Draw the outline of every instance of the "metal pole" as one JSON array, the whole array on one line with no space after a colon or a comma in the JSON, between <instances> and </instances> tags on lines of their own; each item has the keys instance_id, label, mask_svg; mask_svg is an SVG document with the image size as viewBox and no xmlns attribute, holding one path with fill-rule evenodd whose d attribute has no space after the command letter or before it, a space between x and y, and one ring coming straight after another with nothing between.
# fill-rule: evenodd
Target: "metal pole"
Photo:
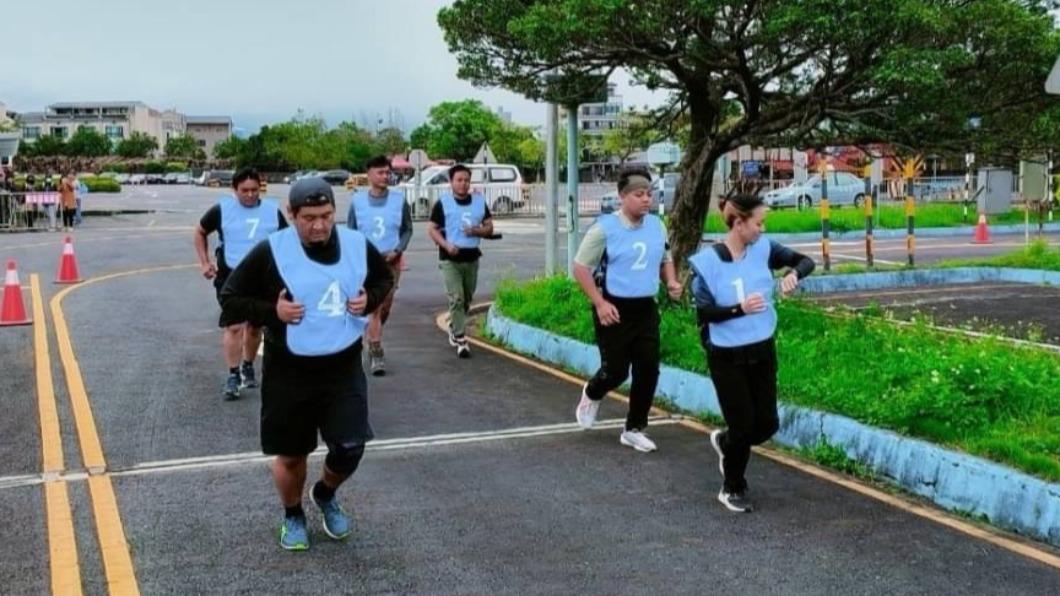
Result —
<instances>
[{"instance_id":1,"label":"metal pole","mask_svg":"<svg viewBox=\"0 0 1060 596\"><path fill-rule=\"evenodd\" d=\"M578 192L578 105L568 106L567 172L568 199L567 208L568 239L567 270L569 276L573 279L573 267L574 257L577 251L580 239L579 229Z\"/></svg>"},{"instance_id":2,"label":"metal pole","mask_svg":"<svg viewBox=\"0 0 1060 596\"><path fill-rule=\"evenodd\" d=\"M545 166L546 176L547 196L545 209L546 223L546 251L545 274L550 277L556 274L557 217L559 194L558 163L558 104L551 103L547 106L546 129L546 162Z\"/></svg>"}]
</instances>

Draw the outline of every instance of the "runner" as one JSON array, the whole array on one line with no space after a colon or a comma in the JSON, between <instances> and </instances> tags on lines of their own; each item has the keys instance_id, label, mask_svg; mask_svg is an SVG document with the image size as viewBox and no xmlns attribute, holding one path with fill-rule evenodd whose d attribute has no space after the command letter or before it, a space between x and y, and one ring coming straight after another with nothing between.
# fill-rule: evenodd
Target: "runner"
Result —
<instances>
[{"instance_id":1,"label":"runner","mask_svg":"<svg viewBox=\"0 0 1060 596\"><path fill-rule=\"evenodd\" d=\"M428 226L428 234L439 248L439 267L442 271L447 294L450 318L448 332L448 343L456 349L458 357L467 358L471 356L466 334L467 317L477 284L479 261L482 254L479 248L480 241L493 235L492 218L484 197L479 194L472 194L470 185L471 173L468 167L458 164L449 169L451 192L443 195L434 205Z\"/></svg>"},{"instance_id":2,"label":"runner","mask_svg":"<svg viewBox=\"0 0 1060 596\"><path fill-rule=\"evenodd\" d=\"M408 246L413 230L411 213L402 191L388 189L391 172L391 163L387 157L381 155L369 159L365 167L371 188L356 192L353 196L346 222L350 229L362 229L367 238L383 256L390 266L394 281L394 289L371 316L366 334L368 341L369 369L374 376L385 376L385 356L382 344L382 329L390 314L404 260L403 255Z\"/></svg>"},{"instance_id":3,"label":"runner","mask_svg":"<svg viewBox=\"0 0 1060 596\"><path fill-rule=\"evenodd\" d=\"M314 484L310 497L322 512L324 532L331 538L342 539L349 535L351 522L335 497L335 490L354 473L363 455L366 442L374 436L368 420L367 383L361 361L362 335L368 321L364 315L378 307L394 287L389 265L360 232L334 226L334 199L330 185L318 177L296 181L290 190L288 213L294 227L275 233L252 249L232 274L220 294L226 316L267 328L263 365L261 419L261 441L263 453L276 456L271 470L285 513L279 536L281 548L300 551L310 547L302 500L309 454L316 448L318 431L328 448L320 480Z\"/></svg>"},{"instance_id":4,"label":"runner","mask_svg":"<svg viewBox=\"0 0 1060 596\"><path fill-rule=\"evenodd\" d=\"M793 293L800 279L810 274L816 266L811 259L763 236L766 207L761 198L753 195L738 195L721 203L722 216L729 230L723 242L702 249L689 260L695 275L692 285L700 328L701 340L721 408L728 428L711 432L710 441L719 458L719 467L724 480L717 499L733 512L750 512L754 507L747 497L745 473L752 447L768 440L779 428L776 400L777 361L774 342L777 314L773 304L774 286L773 270L790 267L779 283L782 295Z\"/></svg>"},{"instance_id":5,"label":"runner","mask_svg":"<svg viewBox=\"0 0 1060 596\"><path fill-rule=\"evenodd\" d=\"M252 248L272 232L288 226L276 200L260 197L261 176L254 169L246 168L236 173L232 180L234 195L225 197L207 211L201 219L194 233L194 244L203 277L213 280L218 296L229 274ZM261 342L262 333L259 327L245 324L245 319L231 319L222 311L218 325L224 329L222 338L223 352L229 373L222 392L225 401L238 400L241 388L257 387L253 363ZM208 250L208 234L217 232L219 241L216 250L216 264L210 261Z\"/></svg>"},{"instance_id":6,"label":"runner","mask_svg":"<svg viewBox=\"0 0 1060 596\"><path fill-rule=\"evenodd\" d=\"M652 202L650 173L639 169L622 172L617 183L621 207L620 212L601 216L586 234L574 259L574 277L593 304L593 320L602 366L585 385L576 412L576 419L583 428L591 428L595 421L600 402L607 393L623 384L632 371L629 407L624 431L620 434L620 443L641 452L652 452L658 447L645 433L659 374L659 314L655 299L661 279L666 283L668 296L677 301L684 290L677 279L667 244L665 227L659 218L649 213ZM593 271L599 271L599 287Z\"/></svg>"}]
</instances>

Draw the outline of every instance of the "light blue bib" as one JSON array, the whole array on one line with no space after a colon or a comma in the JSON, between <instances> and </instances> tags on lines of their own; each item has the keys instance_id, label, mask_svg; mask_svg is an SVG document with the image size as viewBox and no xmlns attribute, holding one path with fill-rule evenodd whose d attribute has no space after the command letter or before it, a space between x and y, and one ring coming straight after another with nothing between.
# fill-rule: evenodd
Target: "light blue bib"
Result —
<instances>
[{"instance_id":1,"label":"light blue bib","mask_svg":"<svg viewBox=\"0 0 1060 596\"><path fill-rule=\"evenodd\" d=\"M726 306L740 303L753 293L761 294L767 305L765 311L753 314L747 314L719 323L709 323L710 344L720 347L736 347L759 342L771 338L776 330L777 316L773 302L775 282L769 267L770 242L763 234L758 241L748 247L742 259L732 262L723 262L711 245L701 248L689 261L695 272L706 284L718 305Z\"/></svg>"},{"instance_id":2,"label":"light blue bib","mask_svg":"<svg viewBox=\"0 0 1060 596\"><path fill-rule=\"evenodd\" d=\"M245 207L233 195L220 200L221 214L221 227L223 238L223 252L225 264L233 270L256 244L278 229L278 204L274 199L262 198L256 207Z\"/></svg>"},{"instance_id":3,"label":"light blue bib","mask_svg":"<svg viewBox=\"0 0 1060 596\"><path fill-rule=\"evenodd\" d=\"M354 211L357 227L381 254L395 250L399 244L405 198L403 192L396 190L390 190L386 199L382 201L370 197L367 190L363 190L354 194L351 206Z\"/></svg>"},{"instance_id":4,"label":"light blue bib","mask_svg":"<svg viewBox=\"0 0 1060 596\"><path fill-rule=\"evenodd\" d=\"M654 297L658 291L660 276L660 269L665 252L665 239L662 224L658 217L650 214L645 215L640 226L634 229L627 229L622 223L617 214L610 214L599 217L598 223L603 229L606 239L606 263L605 284L608 295L623 298L633 298Z\"/></svg>"},{"instance_id":5,"label":"light blue bib","mask_svg":"<svg viewBox=\"0 0 1060 596\"><path fill-rule=\"evenodd\" d=\"M286 326L287 345L292 353L302 356L320 356L334 354L346 349L361 337L367 325L368 318L350 315L347 310L347 300L354 298L359 294L367 274L366 239L359 231L335 227L339 242L340 258L336 264L328 265L314 261L307 256L295 228L290 227L269 236L268 240L280 275L294 300L305 306L305 314L300 323Z\"/></svg>"},{"instance_id":6,"label":"light blue bib","mask_svg":"<svg viewBox=\"0 0 1060 596\"><path fill-rule=\"evenodd\" d=\"M459 205L452 194L445 194L441 198L445 220L446 239L459 248L475 248L479 246L480 238L466 235L463 231L464 226L476 226L481 224L485 216L485 200L482 195L471 194L471 202L467 205Z\"/></svg>"}]
</instances>

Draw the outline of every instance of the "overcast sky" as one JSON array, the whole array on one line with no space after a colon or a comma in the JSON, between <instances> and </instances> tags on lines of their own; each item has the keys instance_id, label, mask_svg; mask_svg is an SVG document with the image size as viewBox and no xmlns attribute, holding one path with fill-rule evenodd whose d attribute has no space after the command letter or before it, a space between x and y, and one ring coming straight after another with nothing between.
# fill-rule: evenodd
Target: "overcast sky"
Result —
<instances>
[{"instance_id":1,"label":"overcast sky","mask_svg":"<svg viewBox=\"0 0 1060 596\"><path fill-rule=\"evenodd\" d=\"M435 16L446 0L176 0L13 0L3 4L0 44L0 100L16 111L37 111L54 102L68 101L139 100L160 109L173 107L189 115L231 115L237 126L253 133L261 124L290 118L299 109L324 116L332 125L341 120L375 123L379 119L405 125L406 132L425 119L428 108L441 101L477 98L493 109L502 106L519 123L538 126L544 123L545 107L499 89L477 89L456 77L457 63L448 51ZM627 106L658 102L645 89L630 89L627 75L613 78Z\"/></svg>"}]
</instances>

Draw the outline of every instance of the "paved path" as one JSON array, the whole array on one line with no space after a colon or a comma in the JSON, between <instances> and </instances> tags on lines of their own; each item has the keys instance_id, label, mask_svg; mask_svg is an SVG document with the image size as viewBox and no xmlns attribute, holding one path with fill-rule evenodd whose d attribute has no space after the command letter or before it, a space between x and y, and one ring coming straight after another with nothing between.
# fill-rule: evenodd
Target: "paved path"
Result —
<instances>
[{"instance_id":1,"label":"paved path","mask_svg":"<svg viewBox=\"0 0 1060 596\"><path fill-rule=\"evenodd\" d=\"M57 233L0 236L0 257L18 257L23 284L39 272L48 351L35 351L33 327L0 329L0 404L0 514L0 578L3 594L49 593L54 582L70 581L92 595L134 586L143 594L338 593L361 594L699 594L716 591L740 594L1056 594L1060 570L768 459L754 458L748 477L760 511L743 516L726 513L713 498L720 479L704 434L661 419L650 430L661 451L645 456L618 445L617 422L589 432L574 429L572 413L579 386L480 349L467 361L458 360L433 321L444 305L436 256L419 227L386 341L391 375L370 381L372 420L378 436L353 481L338 494L356 515L359 530L345 544L324 538L311 505L312 549L306 553L283 553L274 542L280 513L264 459L258 455L256 391L233 403L221 402L217 312L212 290L192 266L191 227L208 200L188 199L194 211L172 196L170 213L92 219L75 235L82 271L92 278L135 271L76 287L55 304L58 287L50 283L59 254ZM528 276L540 267L541 230L515 222L500 224L505 240L486 246L481 297L485 299L502 276ZM40 423L39 371L53 373L57 425L52 433ZM58 447L63 459L60 480L41 484L44 448ZM86 476L93 463L93 429L107 473ZM621 420L623 405L609 401L600 413L603 420ZM55 331L65 321L70 342ZM93 416L86 422L82 398Z\"/></svg>"}]
</instances>

